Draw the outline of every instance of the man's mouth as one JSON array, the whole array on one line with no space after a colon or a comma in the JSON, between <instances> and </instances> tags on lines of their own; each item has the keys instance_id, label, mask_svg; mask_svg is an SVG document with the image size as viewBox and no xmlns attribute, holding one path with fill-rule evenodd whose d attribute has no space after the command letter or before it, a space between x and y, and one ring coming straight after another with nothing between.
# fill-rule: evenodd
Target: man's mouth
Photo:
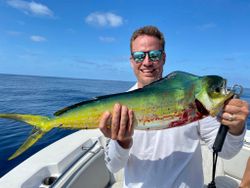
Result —
<instances>
[{"instance_id":1,"label":"man's mouth","mask_svg":"<svg viewBox=\"0 0 250 188\"><path fill-rule=\"evenodd\" d=\"M141 69L140 71L144 74L148 75L152 75L155 71L155 69L149 69L151 70L145 69Z\"/></svg>"}]
</instances>

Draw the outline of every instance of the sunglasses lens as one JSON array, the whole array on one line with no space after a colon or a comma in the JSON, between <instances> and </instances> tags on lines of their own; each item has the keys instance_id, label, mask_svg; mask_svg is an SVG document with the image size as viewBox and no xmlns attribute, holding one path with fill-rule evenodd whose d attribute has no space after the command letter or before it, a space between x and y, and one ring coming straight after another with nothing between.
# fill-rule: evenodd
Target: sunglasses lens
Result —
<instances>
[{"instance_id":1,"label":"sunglasses lens","mask_svg":"<svg viewBox=\"0 0 250 188\"><path fill-rule=\"evenodd\" d=\"M144 59L146 55L144 52L134 52L132 55L135 62L143 62Z\"/></svg>"},{"instance_id":2,"label":"sunglasses lens","mask_svg":"<svg viewBox=\"0 0 250 188\"><path fill-rule=\"evenodd\" d=\"M162 57L162 51L160 50L151 50L153 51L149 51L149 57L151 61L159 61Z\"/></svg>"},{"instance_id":3,"label":"sunglasses lens","mask_svg":"<svg viewBox=\"0 0 250 188\"><path fill-rule=\"evenodd\" d=\"M144 58L145 59L147 53L150 60L151 61L157 61L161 60L162 56L162 50L152 50L148 52L137 51L139 52L133 52L132 55L133 58L136 63L140 63L143 62Z\"/></svg>"}]
</instances>

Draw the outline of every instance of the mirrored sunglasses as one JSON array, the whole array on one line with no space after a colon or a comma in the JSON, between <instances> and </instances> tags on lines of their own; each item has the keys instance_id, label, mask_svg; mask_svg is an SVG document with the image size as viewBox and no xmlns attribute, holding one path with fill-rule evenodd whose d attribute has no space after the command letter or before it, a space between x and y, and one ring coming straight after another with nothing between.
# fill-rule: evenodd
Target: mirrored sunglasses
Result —
<instances>
[{"instance_id":1,"label":"mirrored sunglasses","mask_svg":"<svg viewBox=\"0 0 250 188\"><path fill-rule=\"evenodd\" d=\"M163 50L153 50L145 52L142 51L132 52L132 54L131 54L133 58L136 63L140 63L143 62L146 56L146 54L148 54L149 60L155 62L153 61L157 61L161 60L162 56Z\"/></svg>"}]
</instances>

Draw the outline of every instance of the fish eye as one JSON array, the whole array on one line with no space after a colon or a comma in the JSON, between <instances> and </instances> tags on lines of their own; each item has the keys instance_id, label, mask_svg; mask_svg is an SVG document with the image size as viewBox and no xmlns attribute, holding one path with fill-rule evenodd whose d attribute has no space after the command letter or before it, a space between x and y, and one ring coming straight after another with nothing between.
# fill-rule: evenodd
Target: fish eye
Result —
<instances>
[{"instance_id":1,"label":"fish eye","mask_svg":"<svg viewBox=\"0 0 250 188\"><path fill-rule=\"evenodd\" d=\"M221 89L222 88L218 87L217 88L216 87L214 91L218 93L220 93Z\"/></svg>"}]
</instances>

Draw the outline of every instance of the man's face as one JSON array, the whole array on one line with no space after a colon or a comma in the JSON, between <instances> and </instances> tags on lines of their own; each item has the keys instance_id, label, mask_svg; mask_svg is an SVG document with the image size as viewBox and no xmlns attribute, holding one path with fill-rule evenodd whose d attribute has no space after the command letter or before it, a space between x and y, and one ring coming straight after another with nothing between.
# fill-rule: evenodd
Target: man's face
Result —
<instances>
[{"instance_id":1,"label":"man's face","mask_svg":"<svg viewBox=\"0 0 250 188\"><path fill-rule=\"evenodd\" d=\"M136 62L132 56L130 58L130 62L138 81L138 87L140 88L153 82L161 78L163 70L163 66L165 62L165 58L166 56L164 52L162 52L162 55L160 60L158 60L154 61L150 60L149 55L148 53L147 54L145 58L142 62ZM145 35L141 35L143 36L138 36L132 43L132 54L133 52L150 52L148 51L155 50L163 50L160 44L160 40L158 38L151 36Z\"/></svg>"}]
</instances>

